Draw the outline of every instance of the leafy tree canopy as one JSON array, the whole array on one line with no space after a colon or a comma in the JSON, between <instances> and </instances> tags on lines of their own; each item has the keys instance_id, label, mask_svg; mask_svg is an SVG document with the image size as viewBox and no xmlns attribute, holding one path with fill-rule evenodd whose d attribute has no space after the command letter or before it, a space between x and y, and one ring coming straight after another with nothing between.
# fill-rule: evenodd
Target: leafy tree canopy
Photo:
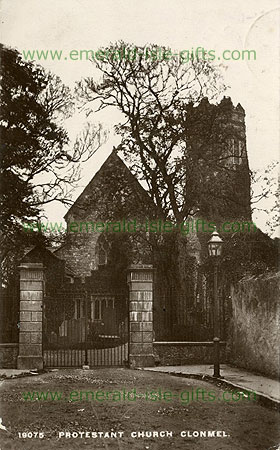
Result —
<instances>
[{"instance_id":1,"label":"leafy tree canopy","mask_svg":"<svg viewBox=\"0 0 280 450\"><path fill-rule=\"evenodd\" d=\"M26 245L26 234L22 229L22 223L39 219L43 205L55 201L70 205L70 192L79 178L79 162L89 159L105 139L104 133L101 125L88 125L71 148L68 135L62 124L64 119L70 117L74 110L74 102L70 89L63 84L60 79L32 62L25 62L16 50L0 45L1 60L0 115L1 149L1 182L0 189L1 233L0 237L2 250L1 260L6 268L17 253L19 249ZM33 237L36 242L35 232Z\"/></svg>"}]
</instances>

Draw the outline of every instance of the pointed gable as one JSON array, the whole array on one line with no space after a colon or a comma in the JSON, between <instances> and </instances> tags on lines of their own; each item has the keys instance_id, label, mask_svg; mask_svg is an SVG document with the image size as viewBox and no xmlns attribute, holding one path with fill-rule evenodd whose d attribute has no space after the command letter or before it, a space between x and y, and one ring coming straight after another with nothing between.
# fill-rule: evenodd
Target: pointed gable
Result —
<instances>
[{"instance_id":1,"label":"pointed gable","mask_svg":"<svg viewBox=\"0 0 280 450\"><path fill-rule=\"evenodd\" d=\"M83 220L87 218L103 220L144 217L151 216L151 213L155 211L156 207L146 191L132 174L114 149L102 166L89 183L69 210L65 216L66 221L76 220Z\"/></svg>"}]
</instances>

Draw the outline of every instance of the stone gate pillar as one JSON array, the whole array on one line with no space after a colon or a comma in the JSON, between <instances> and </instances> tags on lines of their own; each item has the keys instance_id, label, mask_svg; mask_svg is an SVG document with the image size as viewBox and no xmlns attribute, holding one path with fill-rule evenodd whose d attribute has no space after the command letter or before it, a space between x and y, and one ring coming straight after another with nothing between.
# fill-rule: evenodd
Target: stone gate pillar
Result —
<instances>
[{"instance_id":1,"label":"stone gate pillar","mask_svg":"<svg viewBox=\"0 0 280 450\"><path fill-rule=\"evenodd\" d=\"M147 367L154 366L153 343L153 269L152 265L131 265L128 270L129 300L129 365L131 368L138 367Z\"/></svg>"},{"instance_id":2,"label":"stone gate pillar","mask_svg":"<svg viewBox=\"0 0 280 450\"><path fill-rule=\"evenodd\" d=\"M43 304L44 282L44 268L42 263L23 263L19 266L20 274L20 317L19 340L19 352L17 364L18 369L43 369L42 339L42 318Z\"/></svg>"}]
</instances>

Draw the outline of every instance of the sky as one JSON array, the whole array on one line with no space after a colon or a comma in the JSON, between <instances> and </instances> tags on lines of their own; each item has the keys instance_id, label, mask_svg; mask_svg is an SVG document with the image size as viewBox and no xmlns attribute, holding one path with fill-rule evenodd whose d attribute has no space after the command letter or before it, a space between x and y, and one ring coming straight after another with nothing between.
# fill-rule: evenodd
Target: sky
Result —
<instances>
[{"instance_id":1,"label":"sky","mask_svg":"<svg viewBox=\"0 0 280 450\"><path fill-rule=\"evenodd\" d=\"M62 50L66 53L74 49L97 49L119 39L138 45L153 43L179 50L203 47L208 50L214 49L218 55L225 49L235 50L250 49L256 50L256 60L246 61L221 61L220 66L226 85L230 87L225 94L231 96L233 104L241 103L246 112L247 148L251 170L261 170L273 160L279 160L279 73L279 31L280 3L275 0L236 0L229 2L222 0L144 0L140 2L134 0L1 0L1 42L19 50ZM71 88L83 77L93 75L93 67L89 61L49 60L39 63L60 77L65 84ZM110 153L114 144L118 145L120 138L111 131L108 141L82 169L82 178L73 198L77 198ZM78 113L64 124L73 140L82 129L85 119ZM120 117L118 113L102 111L95 119L112 130L112 126L119 121ZM60 222L67 210L61 205L49 205L46 209L48 220ZM254 220L261 229L265 230L266 214L260 212L253 215ZM268 209L274 199L270 199L260 206Z\"/></svg>"}]
</instances>

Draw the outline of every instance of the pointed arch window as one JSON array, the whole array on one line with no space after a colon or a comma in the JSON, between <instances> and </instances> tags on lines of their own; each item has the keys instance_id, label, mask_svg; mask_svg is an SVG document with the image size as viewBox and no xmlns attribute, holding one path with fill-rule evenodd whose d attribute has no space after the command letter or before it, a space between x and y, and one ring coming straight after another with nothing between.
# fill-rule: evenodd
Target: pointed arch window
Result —
<instances>
[{"instance_id":1,"label":"pointed arch window","mask_svg":"<svg viewBox=\"0 0 280 450\"><path fill-rule=\"evenodd\" d=\"M107 254L106 250L102 247L100 247L98 254L98 265L106 265L107 261Z\"/></svg>"},{"instance_id":2,"label":"pointed arch window","mask_svg":"<svg viewBox=\"0 0 280 450\"><path fill-rule=\"evenodd\" d=\"M97 266L104 266L107 264L108 260L108 254L109 246L107 240L104 235L101 235L98 240L97 242L96 249L96 258Z\"/></svg>"},{"instance_id":3,"label":"pointed arch window","mask_svg":"<svg viewBox=\"0 0 280 450\"><path fill-rule=\"evenodd\" d=\"M243 156L244 156L244 145L243 141L232 138L231 138L229 142L229 149L230 147L229 154L231 162L234 166L239 165L241 164Z\"/></svg>"}]
</instances>

